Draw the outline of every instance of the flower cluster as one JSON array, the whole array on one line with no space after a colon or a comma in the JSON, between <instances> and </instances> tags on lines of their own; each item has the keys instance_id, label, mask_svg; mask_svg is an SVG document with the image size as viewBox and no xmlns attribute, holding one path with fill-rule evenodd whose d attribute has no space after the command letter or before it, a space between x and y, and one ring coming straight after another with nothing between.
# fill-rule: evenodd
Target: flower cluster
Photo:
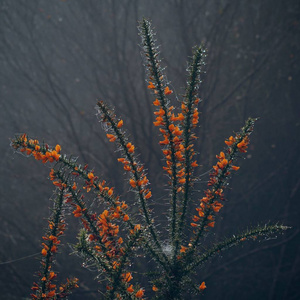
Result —
<instances>
[{"instance_id":1,"label":"flower cluster","mask_svg":"<svg viewBox=\"0 0 300 300\"><path fill-rule=\"evenodd\" d=\"M29 139L26 134L23 134L13 141L12 146L14 149L18 150L22 153L24 153L28 155L33 155L36 160L40 160L44 163L51 162L57 162L60 158L61 154L60 156L61 147L60 145L56 145L54 149L49 148L49 144L40 145L39 141L37 140Z\"/></svg>"},{"instance_id":2,"label":"flower cluster","mask_svg":"<svg viewBox=\"0 0 300 300\"><path fill-rule=\"evenodd\" d=\"M48 221L48 228L46 234L42 237L44 241L42 244L43 247L41 251L42 257L43 257L41 261L42 269L38 274L40 278L40 283L35 282L31 288L33 292L31 295L33 299L44 299L46 300L63 298L67 297L71 292L71 290L78 287L77 283L78 279L77 278L67 279L67 284L62 284L58 287L53 281L57 276L57 275L52 269L54 259L54 255L57 253L60 242L59 238L64 232L66 227L65 222L63 216L63 210L64 188L61 188L58 196L54 204L54 208L52 217Z\"/></svg>"},{"instance_id":3,"label":"flower cluster","mask_svg":"<svg viewBox=\"0 0 300 300\"><path fill-rule=\"evenodd\" d=\"M238 166L233 165L234 160L235 160L238 152L246 152L249 142L249 136L253 130L255 119L248 119L245 125L235 137L230 136L228 140L224 140L227 147L224 152L222 151L216 157L219 161L213 166L213 170L210 174L210 178L208 184L209 189L204 190L205 196L201 198L199 206L196 208L197 214L193 216L191 225L194 229L195 236L193 241L195 246L198 242L203 230L215 226L215 217L223 206L222 202L224 199L224 189L232 171L240 170Z\"/></svg>"},{"instance_id":4,"label":"flower cluster","mask_svg":"<svg viewBox=\"0 0 300 300\"><path fill-rule=\"evenodd\" d=\"M139 193L140 199L143 203L145 199L149 199L152 195L152 193L148 186L149 185L149 181L145 172L144 166L136 159L135 152L135 147L133 143L129 141L125 134L125 132L122 128L124 123L122 119L117 119L113 111L109 109L103 101L99 101L97 105L98 114L99 118L106 126L108 133L106 135L110 142L116 142L122 154L122 157L118 158L118 161L122 163L124 170L130 174L129 183L133 189Z\"/></svg>"}]
</instances>

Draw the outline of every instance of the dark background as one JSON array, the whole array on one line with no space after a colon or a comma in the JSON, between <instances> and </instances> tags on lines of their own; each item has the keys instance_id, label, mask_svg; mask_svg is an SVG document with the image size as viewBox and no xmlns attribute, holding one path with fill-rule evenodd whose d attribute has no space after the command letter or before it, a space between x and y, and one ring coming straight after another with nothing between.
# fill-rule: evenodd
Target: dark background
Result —
<instances>
[{"instance_id":1,"label":"dark background","mask_svg":"<svg viewBox=\"0 0 300 300\"><path fill-rule=\"evenodd\" d=\"M25 132L52 145L61 144L64 153L79 156L79 161L91 167L123 196L128 191L122 168L115 160L118 156L112 144L108 143L95 115L96 101L102 99L114 106L118 115L122 117L140 156L148 168L154 196L158 203L154 206L162 232L166 223L167 200L161 201L168 193L165 188L165 178L160 171L162 164L156 128L153 129L152 98L147 88L136 21L144 17L151 19L155 28L167 76L175 93L173 101L182 94L185 86L187 62L193 46L205 43L207 55L200 91L202 102L197 144L201 166L198 172L199 176L208 171L215 162L215 155L224 147L224 139L240 128L249 116L260 117L251 139L251 145L245 160L240 161L241 168L233 178L226 194L228 201L222 210L211 238L217 240L253 225L280 222L293 228L274 239L265 239L257 243L251 242L223 253L198 272L199 282L205 281L207 286L203 299L300 299L300 278L299 229L300 161L299 151L300 131L299 70L300 9L299 1L267 0L234 0L162 1L124 0L50 1L0 0L0 82L1 86L0 115L0 188L0 299L25 299L30 293L34 273L39 269L38 256L41 240L49 213L49 199L53 193L53 185L47 180L49 168L31 158L26 159L12 150L8 144L15 134ZM81 287L69 299L102 299L96 292L100 285L93 279L97 273L82 269L80 259L73 255L68 243L74 241L79 224L68 218L69 229L55 267L62 279L70 275L79 276ZM202 176L195 189L204 190L207 177Z\"/></svg>"}]
</instances>

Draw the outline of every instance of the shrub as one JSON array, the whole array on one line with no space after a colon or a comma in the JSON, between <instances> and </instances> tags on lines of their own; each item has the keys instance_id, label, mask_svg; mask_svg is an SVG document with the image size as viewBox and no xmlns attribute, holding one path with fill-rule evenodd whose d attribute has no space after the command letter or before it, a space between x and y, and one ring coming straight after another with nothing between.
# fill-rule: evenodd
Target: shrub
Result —
<instances>
[{"instance_id":1,"label":"shrub","mask_svg":"<svg viewBox=\"0 0 300 300\"><path fill-rule=\"evenodd\" d=\"M52 164L50 179L57 189L51 216L48 220L48 228L43 238L41 254L41 269L38 274L40 281L33 283L31 299L55 299L66 298L73 288L78 287L78 279L73 278L60 285L55 284L56 274L52 267L60 242L60 238L66 230L65 211L68 206L74 217L79 219L82 225L78 238L78 243L73 247L87 264L96 268L101 279L106 281L106 290L102 292L107 299L140 299L151 295L158 299L181 299L190 293L202 294L206 287L206 283L193 276L196 270L221 251L250 240L286 230L285 226L275 224L256 227L235 235L205 249L200 248L203 238L215 224L217 216L224 205L224 191L230 178L239 168L236 164L237 158L247 150L256 119L249 118L239 132L225 140L226 147L216 156L216 163L212 169L207 187L200 199L195 201L194 183L197 179L193 172L198 166L194 144L196 137L194 132L199 120L198 104L200 100L197 95L200 82L200 75L202 63L205 52L202 47L196 47L188 70L187 86L179 108L174 107L171 102L172 91L162 68L150 23L144 19L139 26L148 78L148 87L154 96L155 120L154 124L160 132L160 143L165 163L163 169L169 179L170 196L169 235L167 242L163 242L148 203L150 198L155 204L145 167L138 159L135 147L129 138L124 128L124 123L102 100L97 103L97 115L102 123L109 141L115 143L120 155L118 159L126 173L129 186L140 208L140 216L135 216L131 207L118 196L114 188L109 186L90 169L77 163L77 160L62 153L60 144L53 147L22 134L14 138L11 144L14 149L43 163ZM133 275L132 261L142 250L156 265L147 279L153 291L146 291L139 283L139 275ZM99 213L94 211L95 207L90 206L87 199L94 196L105 209ZM194 206L192 216L187 212Z\"/></svg>"}]
</instances>

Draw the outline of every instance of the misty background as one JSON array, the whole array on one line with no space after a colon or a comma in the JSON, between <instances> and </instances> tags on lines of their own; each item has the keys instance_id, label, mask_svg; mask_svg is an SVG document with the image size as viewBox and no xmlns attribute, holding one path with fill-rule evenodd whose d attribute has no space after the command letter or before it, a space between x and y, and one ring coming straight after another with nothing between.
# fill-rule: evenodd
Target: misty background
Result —
<instances>
[{"instance_id":1,"label":"misty background","mask_svg":"<svg viewBox=\"0 0 300 300\"><path fill-rule=\"evenodd\" d=\"M273 240L265 239L259 242L247 242L241 247L233 248L214 259L198 272L199 282L205 281L207 286L203 299L299 299L300 265L299 205L300 187L300 103L299 99L300 1L266 0L188 0L166 0L162 1L128 0L119 1L109 0L52 0L0 0L0 7L0 205L0 299L24 299L29 296L35 273L39 268L38 256L41 250L41 241L50 211L53 186L48 179L50 166L15 153L8 144L15 134L26 132L31 136L54 146L60 143L63 153L79 157L79 163L87 163L126 200L128 187L113 144L108 142L96 117L95 105L98 100L104 100L114 107L117 115L121 116L143 162L147 165L153 194L156 221L163 233L166 225L167 196L166 179L161 170L163 163L156 130L153 125L152 98L147 86L137 27L138 21L145 17L152 21L168 78L172 84L174 105L184 91L187 73L186 69L193 46L204 43L207 53L202 75L200 117L196 149L201 166L197 174L202 180L195 186L200 195L194 195L197 201L206 185L204 175L216 161L215 155L224 148L224 140L240 128L248 117L260 117L251 138L251 143L245 159L238 162L241 168L233 177L225 194L227 200L218 218L211 237L212 242L254 225L278 222L293 228ZM69 299L102 299L97 290L101 285L94 279L98 273L81 268L81 259L73 255L69 243L75 243L79 222L67 216L69 226L54 269L59 272L58 280L74 274L80 279L80 287Z\"/></svg>"}]
</instances>

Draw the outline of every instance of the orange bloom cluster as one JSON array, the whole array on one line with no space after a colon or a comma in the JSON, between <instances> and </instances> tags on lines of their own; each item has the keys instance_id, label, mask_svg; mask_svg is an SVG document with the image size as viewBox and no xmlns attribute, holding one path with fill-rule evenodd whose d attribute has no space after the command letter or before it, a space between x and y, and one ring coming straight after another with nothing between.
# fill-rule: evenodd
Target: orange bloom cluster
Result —
<instances>
[{"instance_id":1,"label":"orange bloom cluster","mask_svg":"<svg viewBox=\"0 0 300 300\"><path fill-rule=\"evenodd\" d=\"M224 200L224 192L223 194L225 180L231 174L231 170L236 171L241 167L236 166L232 164L235 153L237 151L245 153L249 143L249 136L253 127L249 127L251 128L241 136L241 134L237 134L235 137L231 136L224 142L228 147L225 154L222 150L219 155L215 155L218 161L213 167L213 172L210 173L210 179L207 185L212 188L205 190L205 195L200 201L200 205L196 209L199 215L194 215L192 220L191 227L199 227L199 221L205 219L206 227L214 227L215 223L215 214L218 213L223 206L218 200Z\"/></svg>"},{"instance_id":2,"label":"orange bloom cluster","mask_svg":"<svg viewBox=\"0 0 300 300\"><path fill-rule=\"evenodd\" d=\"M76 278L68 279L67 277L67 282L65 284L61 284L58 290L59 290L58 297L56 298L65 298L70 294L70 290L80 287L78 285L78 279Z\"/></svg>"},{"instance_id":3,"label":"orange bloom cluster","mask_svg":"<svg viewBox=\"0 0 300 300\"><path fill-rule=\"evenodd\" d=\"M67 283L63 284L61 284L57 289L56 284L51 283L51 280L55 279L57 275L53 272L50 272L48 278L44 277L42 282L47 282L47 289L51 289L44 293L43 293L37 283L34 283L32 288L31 289L37 294L31 294L32 299L40 299L49 300L56 299L65 298L70 294L72 289L80 287L78 285L78 280L77 278L67 279Z\"/></svg>"},{"instance_id":4,"label":"orange bloom cluster","mask_svg":"<svg viewBox=\"0 0 300 300\"><path fill-rule=\"evenodd\" d=\"M123 167L125 171L130 172L132 176L129 180L129 183L132 188L137 189L138 189L139 193L144 195L145 199L148 199L152 197L152 194L148 187L149 181L144 170L144 169L143 165L138 165L138 164L134 162L133 164L128 160L122 157L117 160L122 163L123 163ZM131 143L128 143L127 146L134 147ZM136 178L140 178L141 179L136 179Z\"/></svg>"},{"instance_id":5,"label":"orange bloom cluster","mask_svg":"<svg viewBox=\"0 0 300 300\"><path fill-rule=\"evenodd\" d=\"M116 208L111 208L110 211L104 209L103 213L98 216L97 223L97 228L99 232L99 236L101 237L101 241L104 247L97 245L95 246L95 250L102 252L106 251L106 255L111 258L117 259L124 254L124 248L120 246L123 244L123 239L120 237L118 237L119 230L119 226L113 223L112 220L121 218L121 207L117 206ZM91 234L89 238L92 242L95 237ZM118 263L114 262L114 268L118 267ZM123 209L127 207L125 203L122 203Z\"/></svg>"},{"instance_id":6,"label":"orange bloom cluster","mask_svg":"<svg viewBox=\"0 0 300 300\"><path fill-rule=\"evenodd\" d=\"M181 126L185 118L184 114L185 115L188 111L186 106L182 103L183 111L176 116L173 112L174 106L168 107L166 112L160 104L160 102L157 98L153 103L159 109L153 113L157 116L154 125L164 127L159 129L163 136L163 140L158 143L162 146L164 146L163 150L166 160L166 166L162 167L169 175L172 179L174 175L174 168L176 171L176 176L178 180L179 185L184 185L186 181L186 172L185 159L186 153L188 153L190 162L190 167L189 174L192 169L198 166L197 161L193 161L193 157L195 153L193 149L193 144L191 144L186 147L183 144L183 137L182 139L183 131ZM196 126L198 122L198 111L199 110L195 109L192 119L192 123ZM190 140L196 139L195 135L191 134ZM177 192L184 191L183 187L179 187ZM173 122L178 122L179 120L180 124L177 125ZM168 120L169 125L166 126ZM175 163L175 166L172 165Z\"/></svg>"},{"instance_id":7,"label":"orange bloom cluster","mask_svg":"<svg viewBox=\"0 0 300 300\"><path fill-rule=\"evenodd\" d=\"M53 280L57 275L51 269L52 257L57 251L58 246L60 243L59 237L64 233L66 227L65 223L60 214L61 207L60 209L58 206L54 212L56 214L48 222L48 231L45 236L42 237L44 241L42 244L43 247L41 251L43 258L41 262L43 269L41 273L41 281L40 285L34 282L32 289L35 293L31 295L33 299L51 299L62 291L57 289L56 284L53 284ZM50 176L54 177L54 172L52 171Z\"/></svg>"},{"instance_id":8,"label":"orange bloom cluster","mask_svg":"<svg viewBox=\"0 0 300 300\"><path fill-rule=\"evenodd\" d=\"M198 99L197 97L193 102L191 109L191 112L189 111L188 104L184 102L181 105L182 114L185 115L189 114L190 115L192 127L195 128L197 125L199 121L199 112L197 107L195 107L200 101L199 97Z\"/></svg>"},{"instance_id":9,"label":"orange bloom cluster","mask_svg":"<svg viewBox=\"0 0 300 300\"><path fill-rule=\"evenodd\" d=\"M83 200L83 195L73 203L73 197L71 192L64 194L65 201L70 204L75 208L72 213L73 213L74 217L80 218L85 228L89 233L89 240L92 241L96 240L100 237L103 247L96 245L95 250L102 252L106 252L107 257L114 257L116 258L123 254L124 249L119 246L124 242L120 236L118 239L119 226L111 222L113 220L123 218L123 221L127 222L129 220L129 216L124 212L128 207L125 202L121 202L116 198L115 206L113 206L108 210L106 210L97 218L96 214L91 215L87 213ZM86 187L90 188L92 187L99 190L101 194L105 193L109 196L112 196L113 192L113 188L105 187L105 181L99 182L92 171L87 173ZM90 222L94 222L98 231L96 236L92 231ZM54 169L50 170L50 179L55 181L56 177ZM74 181L73 187L69 189L75 192L77 187ZM57 180L58 184L65 185L61 180ZM79 171L78 166L77 169Z\"/></svg>"},{"instance_id":10,"label":"orange bloom cluster","mask_svg":"<svg viewBox=\"0 0 300 300\"><path fill-rule=\"evenodd\" d=\"M240 152L245 153L247 152L248 145L250 141L248 136L245 136L240 142L236 144L236 146ZM225 141L225 144L229 146L229 147L236 143L238 136L234 138L233 136L230 136L228 140Z\"/></svg>"},{"instance_id":11,"label":"orange bloom cluster","mask_svg":"<svg viewBox=\"0 0 300 300\"><path fill-rule=\"evenodd\" d=\"M148 89L149 89L153 90L155 94L158 94L158 91L155 86L153 82L151 81L149 81ZM173 92L167 85L164 89L164 93L166 96L172 94ZM160 76L160 80L164 79L163 78L163 76ZM152 80L152 77L149 78Z\"/></svg>"},{"instance_id":12,"label":"orange bloom cluster","mask_svg":"<svg viewBox=\"0 0 300 300\"><path fill-rule=\"evenodd\" d=\"M125 273L124 273L120 276L122 277L122 281L126 283L127 284L133 279L132 274L129 272ZM135 297L138 298L142 298L144 296L144 292L145 292L143 288L140 288L137 292L136 290ZM132 283L127 288L126 290L131 294L135 292L135 290ZM118 299L122 299L122 298L118 293L117 297ZM107 287L108 290L112 289L112 287Z\"/></svg>"},{"instance_id":13,"label":"orange bloom cluster","mask_svg":"<svg viewBox=\"0 0 300 300\"><path fill-rule=\"evenodd\" d=\"M43 299L48 300L53 299L53 297L57 295L57 291L56 284L53 284L51 281L57 276L54 272L50 271L46 279L45 275L41 280L41 281L45 283L46 289L45 287L45 292L42 292L40 286L36 283L34 283L31 289L31 290L35 292L37 294L31 294L32 299Z\"/></svg>"},{"instance_id":14,"label":"orange bloom cluster","mask_svg":"<svg viewBox=\"0 0 300 300\"><path fill-rule=\"evenodd\" d=\"M134 284L128 284L133 278L132 274L129 272L125 273L124 272L121 276L122 280L127 286L127 289L126 287L127 292L131 294L135 291L133 285ZM137 298L141 298L144 293L139 292L142 290L144 291L145 290L141 289L140 290L136 292ZM122 299L121 297L118 299Z\"/></svg>"},{"instance_id":15,"label":"orange bloom cluster","mask_svg":"<svg viewBox=\"0 0 300 300\"><path fill-rule=\"evenodd\" d=\"M91 191L91 189L95 189L96 188L96 184L95 182L97 181L98 177L94 176L94 175L93 171L92 171L87 174L88 179L85 182L85 186L84 184L83 189L85 189L87 193Z\"/></svg>"},{"instance_id":16,"label":"orange bloom cluster","mask_svg":"<svg viewBox=\"0 0 300 300\"><path fill-rule=\"evenodd\" d=\"M67 184L63 182L62 181L60 178L57 178L56 174L54 169L51 169L50 172L49 177L53 184L54 185L60 189L61 190L67 188ZM67 198L67 194L65 194L64 197ZM76 186L75 182L74 183Z\"/></svg>"},{"instance_id":17,"label":"orange bloom cluster","mask_svg":"<svg viewBox=\"0 0 300 300\"><path fill-rule=\"evenodd\" d=\"M131 173L129 181L130 186L138 191L141 196L145 199L148 199L152 197L152 194L150 190L147 186L149 183L143 165L137 162L133 154L135 153L135 146L130 142L126 139L124 132L120 130L123 125L123 120L117 121L116 117L110 109L101 101L98 103L100 119L109 129L112 133L107 134L107 138L112 142L117 141L123 151L123 157L117 159L119 162L123 163L124 170ZM112 195L113 191L112 189L107 191L109 196ZM155 88L152 82L149 83L149 88ZM129 216L124 216L124 220L128 220Z\"/></svg>"},{"instance_id":18,"label":"orange bloom cluster","mask_svg":"<svg viewBox=\"0 0 300 300\"><path fill-rule=\"evenodd\" d=\"M86 208L83 208L78 205L76 205L76 209L72 212L75 218L76 217L81 217L84 211L86 211Z\"/></svg>"},{"instance_id":19,"label":"orange bloom cluster","mask_svg":"<svg viewBox=\"0 0 300 300\"><path fill-rule=\"evenodd\" d=\"M28 155L33 155L36 160L41 160L43 163L50 162L50 163L58 161L61 155L60 156L61 147L60 145L56 145L54 149L50 149L48 145L46 144L42 146L40 145L38 140L28 139L27 135L24 134L12 141L12 145L14 149L19 149L20 152L25 153Z\"/></svg>"}]
</instances>

